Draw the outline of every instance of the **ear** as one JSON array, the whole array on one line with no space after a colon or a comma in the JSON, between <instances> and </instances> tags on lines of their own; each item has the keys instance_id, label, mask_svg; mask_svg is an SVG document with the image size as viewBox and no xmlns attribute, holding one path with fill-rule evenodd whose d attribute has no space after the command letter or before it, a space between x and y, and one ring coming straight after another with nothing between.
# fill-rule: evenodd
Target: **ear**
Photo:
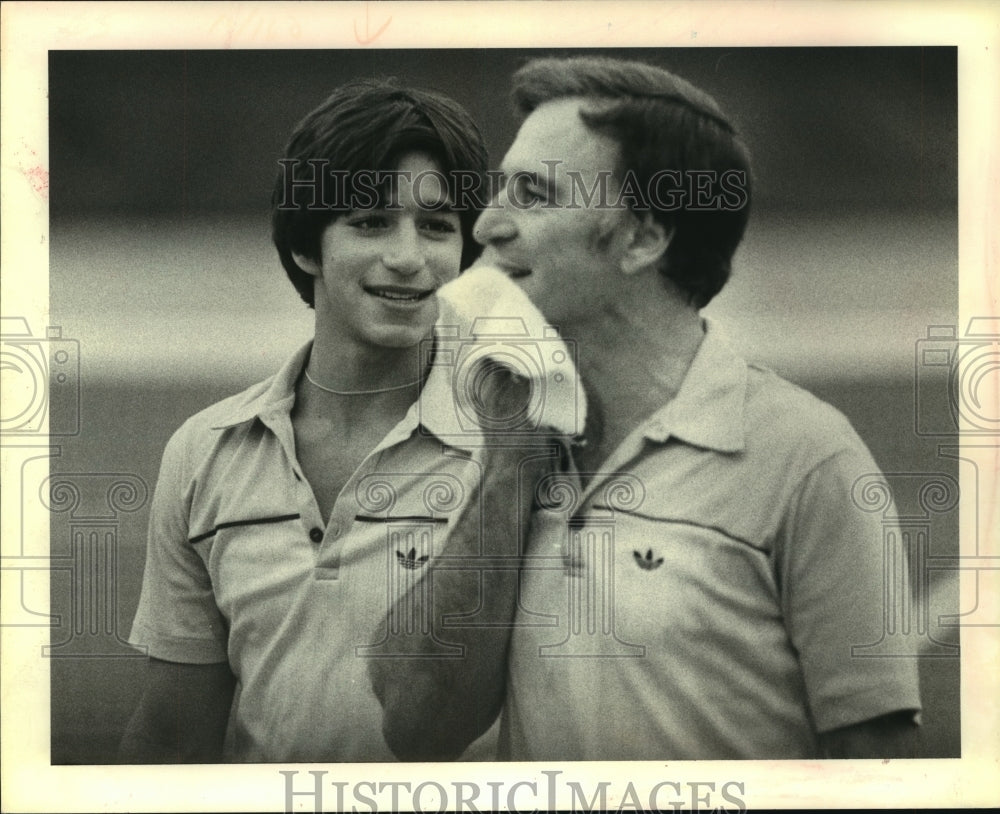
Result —
<instances>
[{"instance_id":1,"label":"ear","mask_svg":"<svg viewBox=\"0 0 1000 814\"><path fill-rule=\"evenodd\" d=\"M314 260L300 253L295 252L291 253L297 266L304 272L315 277L321 277L321 265Z\"/></svg>"},{"instance_id":2,"label":"ear","mask_svg":"<svg viewBox=\"0 0 1000 814\"><path fill-rule=\"evenodd\" d=\"M645 269L658 266L669 245L674 232L655 219L649 211L641 214L633 214L632 221L626 233L627 240L620 261L620 268L623 273L629 275L635 274Z\"/></svg>"}]
</instances>

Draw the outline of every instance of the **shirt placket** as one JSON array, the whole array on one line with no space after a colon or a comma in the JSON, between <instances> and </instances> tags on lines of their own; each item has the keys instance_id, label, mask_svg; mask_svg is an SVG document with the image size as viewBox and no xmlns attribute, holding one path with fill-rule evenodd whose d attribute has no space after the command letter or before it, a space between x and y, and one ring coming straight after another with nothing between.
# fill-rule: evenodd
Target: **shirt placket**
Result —
<instances>
[{"instance_id":1,"label":"shirt placket","mask_svg":"<svg viewBox=\"0 0 1000 814\"><path fill-rule=\"evenodd\" d=\"M375 472L381 450L376 450L369 454L350 477L337 497L324 533L317 547L317 558L315 572L315 579L320 580L338 579L339 577L344 538L352 527L360 509L357 499L357 485L362 479Z\"/></svg>"},{"instance_id":2,"label":"shirt placket","mask_svg":"<svg viewBox=\"0 0 1000 814\"><path fill-rule=\"evenodd\" d=\"M368 454L348 480L337 497L328 522L324 528L319 510L311 489L301 472L297 471L300 486L305 492L305 498L310 507L309 534L316 546L316 564L314 575L316 580L334 580L339 578L343 540L352 527L361 509L356 496L358 483L368 476L376 472L378 463L384 450L409 439L415 425L415 408L411 407L406 417L384 437L382 441ZM290 438L291 428L289 419L288 432ZM298 465L290 455L296 470ZM308 514L302 513L304 521Z\"/></svg>"},{"instance_id":3,"label":"shirt placket","mask_svg":"<svg viewBox=\"0 0 1000 814\"><path fill-rule=\"evenodd\" d=\"M294 480L293 491L303 533L312 543L317 562L328 563L329 557L324 558L324 547L341 535L343 529L347 529L339 521L335 524L334 519L338 516L335 510L329 524L325 524L311 487L300 467L294 452L294 438L289 413L285 410L277 410L260 414L260 420L273 433L284 453L284 459ZM323 569L326 578L336 578L339 558ZM335 527L336 533L330 534Z\"/></svg>"}]
</instances>

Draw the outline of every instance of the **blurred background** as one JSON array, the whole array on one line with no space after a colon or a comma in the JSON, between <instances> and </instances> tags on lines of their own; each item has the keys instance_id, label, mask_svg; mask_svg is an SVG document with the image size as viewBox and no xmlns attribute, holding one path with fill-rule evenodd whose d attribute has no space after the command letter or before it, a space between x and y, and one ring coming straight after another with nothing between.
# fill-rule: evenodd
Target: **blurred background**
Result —
<instances>
[{"instance_id":1,"label":"blurred background","mask_svg":"<svg viewBox=\"0 0 1000 814\"><path fill-rule=\"evenodd\" d=\"M292 126L338 83L357 76L388 75L451 94L466 105L480 124L496 167L517 127L508 98L508 77L527 57L574 51L466 50L262 51L52 51L49 58L51 323L79 347L79 380L53 392L52 419L68 428L55 453L39 462L74 491L72 499L52 493L51 553L68 564L52 572L52 764L109 762L138 696L145 662L124 646L138 598L145 551L145 525L163 446L176 427L194 412L271 374L311 332L311 316L284 275L269 239L268 203L277 160ZM927 342L948 345L957 325L957 53L955 48L631 49L599 53L643 59L676 71L714 95L743 133L754 157L757 189L748 234L736 257L733 280L708 310L739 349L842 409L868 444L890 481L904 491L934 478L958 480L960 462L938 454L938 443L948 435L947 367L924 365ZM924 616L902 626L908 642L923 642L924 754L929 757L960 756L957 629L940 627L940 613L959 613L957 581L931 569ZM958 510L952 505L927 516L920 494L896 495L931 557L958 554Z\"/></svg>"}]
</instances>

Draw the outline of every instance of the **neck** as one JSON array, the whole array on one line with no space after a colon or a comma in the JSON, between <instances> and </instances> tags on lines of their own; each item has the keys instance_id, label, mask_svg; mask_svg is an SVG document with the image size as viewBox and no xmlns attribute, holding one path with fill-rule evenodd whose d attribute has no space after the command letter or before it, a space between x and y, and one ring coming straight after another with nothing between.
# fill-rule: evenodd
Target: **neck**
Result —
<instances>
[{"instance_id":1,"label":"neck","mask_svg":"<svg viewBox=\"0 0 1000 814\"><path fill-rule=\"evenodd\" d=\"M568 326L562 334L575 342L579 371L587 391L588 411L594 415L598 437L590 439L590 456L598 458L601 463L637 425L675 396L703 338L703 331L699 314L672 291L664 292L661 280L650 279L660 290L654 291L635 289L641 295L624 297L602 313L599 318ZM588 420L588 435L592 429Z\"/></svg>"},{"instance_id":2,"label":"neck","mask_svg":"<svg viewBox=\"0 0 1000 814\"><path fill-rule=\"evenodd\" d=\"M365 346L331 339L322 332L317 330L307 367L310 378L321 387L347 393L369 393L421 382L424 372L421 362L426 360L426 352L422 353L421 343L411 347L396 348L373 345Z\"/></svg>"},{"instance_id":3,"label":"neck","mask_svg":"<svg viewBox=\"0 0 1000 814\"><path fill-rule=\"evenodd\" d=\"M316 388L331 395L352 396L374 395L381 393L401 391L418 386L423 382L424 372L421 368L419 355L416 351L389 355L384 354L340 356L318 353L315 344L305 371L307 380Z\"/></svg>"},{"instance_id":4,"label":"neck","mask_svg":"<svg viewBox=\"0 0 1000 814\"><path fill-rule=\"evenodd\" d=\"M338 428L344 443L377 427L386 430L402 418L418 398L424 380L418 371L418 354L415 349L397 350L395 354L380 353L351 355L326 353L315 341L304 374L297 384L293 423L307 421Z\"/></svg>"}]
</instances>

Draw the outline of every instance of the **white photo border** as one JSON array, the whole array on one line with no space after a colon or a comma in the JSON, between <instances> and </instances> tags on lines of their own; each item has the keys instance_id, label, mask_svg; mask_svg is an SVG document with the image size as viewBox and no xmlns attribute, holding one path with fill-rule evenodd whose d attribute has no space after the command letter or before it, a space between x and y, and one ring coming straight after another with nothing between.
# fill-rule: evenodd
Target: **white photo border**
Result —
<instances>
[{"instance_id":1,"label":"white photo border","mask_svg":"<svg viewBox=\"0 0 1000 814\"><path fill-rule=\"evenodd\" d=\"M998 223L1000 43L998 8L985 2L878 2L865 4L828 2L499 2L246 3L5 3L2 7L2 218L3 314L25 315L32 324L47 325L48 210L20 153L29 145L41 173L47 166L47 52L51 49L552 47L702 46L957 45L959 66L960 320L998 315ZM48 664L39 654L49 629L2 627L2 790L4 811L250 811L286 809L286 771L295 771L295 790L308 791L315 771L324 771L325 809L335 805L337 783L395 780L416 786L429 781L450 789L456 781L480 786L479 807L489 807L492 784L498 784L500 807L520 800L527 809L538 807L554 771L589 788L596 778L610 781L614 790L650 788L661 782L743 784L731 790L748 808L975 807L998 804L1000 628L962 629L962 759L899 761L493 764L370 766L50 766ZM3 515L4 556L22 519ZM293 810L313 811L315 797L301 793L291 801ZM979 469L995 478L997 449L991 449ZM996 506L981 505L980 526L987 530ZM980 484L981 495L996 495L995 480ZM38 516L38 533L48 540L47 518ZM1000 557L995 537L981 553ZM422 799L432 808L437 804L432 785ZM980 603L998 603L998 597L980 596ZM363 802L347 796L347 809ZM565 796L550 802L565 808Z\"/></svg>"}]
</instances>

